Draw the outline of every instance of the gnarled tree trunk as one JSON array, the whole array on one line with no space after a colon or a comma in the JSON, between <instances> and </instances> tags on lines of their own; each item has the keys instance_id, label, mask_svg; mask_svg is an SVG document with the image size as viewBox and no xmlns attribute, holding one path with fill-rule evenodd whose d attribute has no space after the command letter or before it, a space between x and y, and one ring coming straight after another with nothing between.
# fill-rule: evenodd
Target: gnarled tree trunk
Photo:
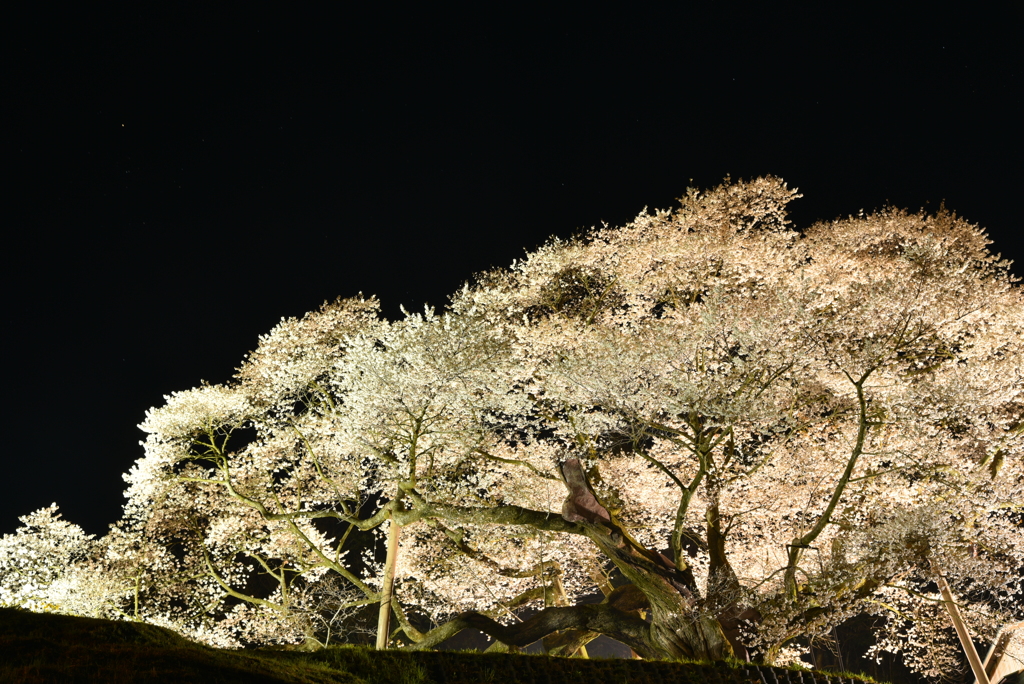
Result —
<instances>
[{"instance_id":1,"label":"gnarled tree trunk","mask_svg":"<svg viewBox=\"0 0 1024 684\"><path fill-rule=\"evenodd\" d=\"M626 578L646 597L651 620L644 650L663 658L686 658L704 660L720 660L734 655L734 650L717 616L702 614L699 610L692 591L686 586L683 574L678 571L674 563L662 554L645 548L630 537L594 495L579 460L571 459L563 463L562 470L569 493L563 507L562 515L567 521L579 523L586 528L590 539L604 552Z\"/></svg>"},{"instance_id":2,"label":"gnarled tree trunk","mask_svg":"<svg viewBox=\"0 0 1024 684\"><path fill-rule=\"evenodd\" d=\"M569 656L601 633L628 646L645 659L687 659L710 661L733 657L739 648L737 623L743 614L733 602L714 612L696 598L691 574L678 571L674 562L658 551L649 550L632 538L597 499L578 460L572 458L564 463L561 471L569 491L559 523L593 541L631 584L610 592L603 603L571 606L550 605L524 621L506 626L481 613L467 612L425 634L407 628L406 632L415 641L410 647L418 650L431 648L469 627L492 636L507 647L523 647L543 638L550 652ZM735 577L724 558L724 538L718 526L717 511L709 511L709 542L715 544L722 557L711 565L735 584ZM488 514L488 522L506 519L518 521L536 518L550 530L555 522L539 512L507 507L501 517ZM423 507L419 514L427 517L442 510L414 496ZM447 507L444 512L474 519L472 513ZM558 603L551 594L548 603ZM640 616L647 612L648 622Z\"/></svg>"}]
</instances>

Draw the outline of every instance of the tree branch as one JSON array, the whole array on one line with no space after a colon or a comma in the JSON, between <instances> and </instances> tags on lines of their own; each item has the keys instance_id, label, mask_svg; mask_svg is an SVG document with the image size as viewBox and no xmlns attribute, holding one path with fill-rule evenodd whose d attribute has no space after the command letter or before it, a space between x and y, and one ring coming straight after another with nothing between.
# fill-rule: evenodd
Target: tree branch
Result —
<instances>
[{"instance_id":1,"label":"tree branch","mask_svg":"<svg viewBox=\"0 0 1024 684\"><path fill-rule=\"evenodd\" d=\"M830 518L851 478L852 473L863 450L870 423L867 418L867 403L862 386L872 371L868 371L856 382L847 374L856 389L859 407L859 422L857 438L844 472L836 486L826 508L819 517L813 528L803 535L794 539L789 545L785 583L790 597L795 598L797 593L796 578L796 570L802 549L806 547L818 537L830 520Z\"/></svg>"},{"instance_id":2,"label":"tree branch","mask_svg":"<svg viewBox=\"0 0 1024 684\"><path fill-rule=\"evenodd\" d=\"M425 634L422 640L410 646L411 650L422 650L434 647L465 629L473 628L483 632L508 645L520 647L526 646L554 632L564 630L582 630L604 634L625 644L645 658L657 658L658 654L649 642L649 625L638 617L634 617L607 604L590 604L570 607L552 607L546 608L523 622L512 625L503 625L480 613L467 612Z\"/></svg>"},{"instance_id":3,"label":"tree branch","mask_svg":"<svg viewBox=\"0 0 1024 684\"><path fill-rule=\"evenodd\" d=\"M404 526L423 518L441 518L459 523L478 524L521 525L552 532L560 532L587 536L587 531L582 525L564 520L560 514L533 510L513 505L501 505L493 507L464 507L428 501L412 489L407 489L407 494L415 502L411 511L395 511L395 518Z\"/></svg>"}]
</instances>

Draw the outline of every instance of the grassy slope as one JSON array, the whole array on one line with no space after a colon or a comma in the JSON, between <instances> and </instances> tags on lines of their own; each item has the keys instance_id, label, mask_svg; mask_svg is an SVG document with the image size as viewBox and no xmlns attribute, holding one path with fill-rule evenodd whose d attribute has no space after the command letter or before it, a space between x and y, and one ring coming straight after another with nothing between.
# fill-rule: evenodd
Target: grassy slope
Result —
<instances>
[{"instance_id":1,"label":"grassy slope","mask_svg":"<svg viewBox=\"0 0 1024 684\"><path fill-rule=\"evenodd\" d=\"M581 660L532 655L389 651L384 653L357 647L333 648L314 653L279 651L224 651L195 644L167 630L149 625L27 612L0 608L0 683L104 682L114 684L136 682L224 683L393 684L563 684L652 684L670 681L676 684L737 684L747 682L769 684L852 683L853 678L804 674L775 668L733 669L727 666L627 660Z\"/></svg>"}]
</instances>

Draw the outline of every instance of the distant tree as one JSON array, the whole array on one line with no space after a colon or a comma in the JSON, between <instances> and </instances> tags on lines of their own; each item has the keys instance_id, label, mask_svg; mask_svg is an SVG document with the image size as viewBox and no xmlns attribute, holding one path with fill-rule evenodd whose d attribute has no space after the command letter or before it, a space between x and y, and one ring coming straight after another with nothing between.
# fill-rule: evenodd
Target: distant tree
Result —
<instances>
[{"instance_id":1,"label":"distant tree","mask_svg":"<svg viewBox=\"0 0 1024 684\"><path fill-rule=\"evenodd\" d=\"M971 626L985 637L1004 619L1022 619L1022 450L1024 302L1003 261L989 253L983 231L943 210L933 216L889 209L794 231L785 220L785 205L797 195L777 179L767 178L685 195L680 210L645 213L621 229L604 227L567 242L555 240L510 268L483 274L453 297L447 310L382 321L375 300L340 300L298 320L283 320L245 360L233 382L176 393L146 416L146 454L131 471L123 531L148 549L152 589L142 589L139 613L217 643L300 641L323 635L308 607L354 610L389 594L401 646L429 649L468 626L490 634L500 649L543 640L550 653L575 654L600 633L618 640L645 658L755 657L781 663L803 642L860 613L882 615L879 650L899 650L916 670L937 678L958 658L933 580L941 571L956 591ZM358 539L387 530L396 542L386 564ZM523 605L542 609L524 622L513 615ZM628 583L615 589L608 579L613 567ZM583 606L578 599L599 590L605 599Z\"/></svg>"},{"instance_id":2,"label":"distant tree","mask_svg":"<svg viewBox=\"0 0 1024 684\"><path fill-rule=\"evenodd\" d=\"M38 612L79 612L68 602L73 599L70 589L75 587L79 564L88 557L94 545L94 535L88 535L78 526L63 520L55 503L48 507L19 518L23 525L13 534L5 534L0 540L0 606L24 608Z\"/></svg>"}]
</instances>

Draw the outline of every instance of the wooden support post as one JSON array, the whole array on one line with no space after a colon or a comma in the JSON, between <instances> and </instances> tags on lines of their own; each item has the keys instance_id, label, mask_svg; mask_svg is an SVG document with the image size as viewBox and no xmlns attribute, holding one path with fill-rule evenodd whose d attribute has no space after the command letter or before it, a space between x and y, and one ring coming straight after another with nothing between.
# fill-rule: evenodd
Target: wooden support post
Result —
<instances>
[{"instance_id":1,"label":"wooden support post","mask_svg":"<svg viewBox=\"0 0 1024 684\"><path fill-rule=\"evenodd\" d=\"M393 593L394 579L400 527L392 517L389 522L386 558L380 604L376 645L376 650L385 650L388 646L392 610L391 605Z\"/></svg>"},{"instance_id":2,"label":"wooden support post","mask_svg":"<svg viewBox=\"0 0 1024 684\"><path fill-rule=\"evenodd\" d=\"M950 588L944 577L937 573L937 582L945 605L958 635L978 684L990 684L989 679L960 614L959 610L955 602Z\"/></svg>"},{"instance_id":3,"label":"wooden support post","mask_svg":"<svg viewBox=\"0 0 1024 684\"><path fill-rule=\"evenodd\" d=\"M998 682L1006 675L1018 670L1024 661L1024 652L1018 639L1015 644L1016 631L1024 630L1024 620L1015 624L1005 625L999 629L983 663L985 671L989 677L990 682Z\"/></svg>"}]
</instances>

